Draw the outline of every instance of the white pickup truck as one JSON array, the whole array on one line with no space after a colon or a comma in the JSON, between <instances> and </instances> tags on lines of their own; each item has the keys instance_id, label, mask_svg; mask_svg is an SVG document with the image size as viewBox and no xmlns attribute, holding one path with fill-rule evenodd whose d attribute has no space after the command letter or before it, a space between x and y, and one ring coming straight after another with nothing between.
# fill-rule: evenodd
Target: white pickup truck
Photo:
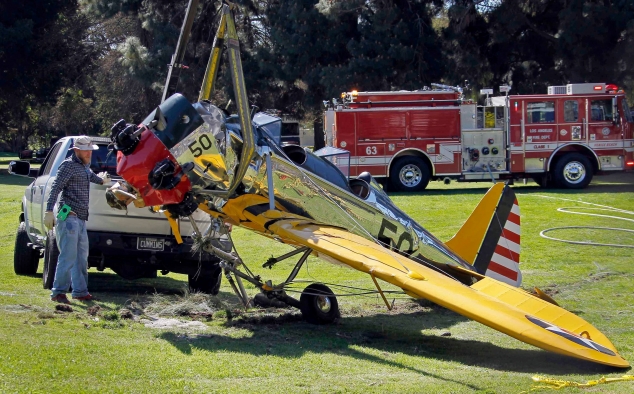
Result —
<instances>
[{"instance_id":1,"label":"white pickup truck","mask_svg":"<svg viewBox=\"0 0 634 394\"><path fill-rule=\"evenodd\" d=\"M125 279L151 278L156 277L158 271L188 274L190 289L217 295L221 279L221 272L218 259L208 254L194 255L191 250L192 242L192 227L189 222L179 221L179 228L184 243L178 244L164 215L152 212L147 208L137 208L131 203L126 210L113 209L107 204L105 196L106 186L91 184L89 214L87 229L90 247L88 265L102 271L108 267ZM10 163L9 170L11 174L36 178L25 190L16 238L14 257L14 270L16 274L36 275L40 257L44 256L43 287L51 289L58 255L54 231L49 231L44 227L43 217L48 197L59 166L63 160L72 154L73 137L65 137L55 143L39 169L31 168L27 161L15 161ZM106 171L116 180L116 153L108 151L109 138L92 137L93 142L99 146L99 150L93 152L91 168L95 173ZM196 210L193 215L199 227L211 224L209 216ZM231 245L228 239L218 239L218 243L223 249L230 250Z\"/></svg>"}]
</instances>

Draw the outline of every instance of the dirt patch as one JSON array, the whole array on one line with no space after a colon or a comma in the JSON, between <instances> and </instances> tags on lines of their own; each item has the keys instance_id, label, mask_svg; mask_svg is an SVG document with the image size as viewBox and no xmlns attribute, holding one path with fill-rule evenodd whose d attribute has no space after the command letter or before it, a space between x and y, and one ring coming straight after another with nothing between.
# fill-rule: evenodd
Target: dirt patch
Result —
<instances>
[{"instance_id":1,"label":"dirt patch","mask_svg":"<svg viewBox=\"0 0 634 394\"><path fill-rule=\"evenodd\" d=\"M138 307L143 310L143 314L161 316L159 317L185 316L198 319L210 319L217 311L226 310L230 307L216 297L201 293L186 293L182 296L170 296L159 294L154 294L148 302L140 301Z\"/></svg>"},{"instance_id":2,"label":"dirt patch","mask_svg":"<svg viewBox=\"0 0 634 394\"><path fill-rule=\"evenodd\" d=\"M86 312L90 315L93 316L97 315L101 308L99 305L96 305L89 307Z\"/></svg>"},{"instance_id":3,"label":"dirt patch","mask_svg":"<svg viewBox=\"0 0 634 394\"><path fill-rule=\"evenodd\" d=\"M204 331L209 328L203 323L199 321L184 321L172 318L150 317L150 319L141 319L140 322L149 328L162 329L182 329L189 330Z\"/></svg>"},{"instance_id":4,"label":"dirt patch","mask_svg":"<svg viewBox=\"0 0 634 394\"><path fill-rule=\"evenodd\" d=\"M58 304L55 306L55 310L61 312L67 313L69 312L73 312L73 310L71 306L70 305L62 304Z\"/></svg>"}]
</instances>

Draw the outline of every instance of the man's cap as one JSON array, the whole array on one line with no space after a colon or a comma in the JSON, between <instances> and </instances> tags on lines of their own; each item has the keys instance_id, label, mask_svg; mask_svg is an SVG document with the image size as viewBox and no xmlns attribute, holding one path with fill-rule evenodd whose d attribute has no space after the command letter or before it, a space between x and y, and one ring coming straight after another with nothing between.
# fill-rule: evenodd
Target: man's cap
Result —
<instances>
[{"instance_id":1,"label":"man's cap","mask_svg":"<svg viewBox=\"0 0 634 394\"><path fill-rule=\"evenodd\" d=\"M74 139L74 143L72 149L76 149L86 151L98 150L99 148L97 145L93 144L91 138L87 136L83 135L75 138Z\"/></svg>"}]
</instances>

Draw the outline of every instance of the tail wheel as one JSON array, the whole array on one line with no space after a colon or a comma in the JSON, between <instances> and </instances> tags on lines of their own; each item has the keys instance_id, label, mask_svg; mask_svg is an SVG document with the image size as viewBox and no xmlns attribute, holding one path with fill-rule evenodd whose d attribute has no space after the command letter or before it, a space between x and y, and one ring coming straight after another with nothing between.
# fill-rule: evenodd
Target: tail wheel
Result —
<instances>
[{"instance_id":1,"label":"tail wheel","mask_svg":"<svg viewBox=\"0 0 634 394\"><path fill-rule=\"evenodd\" d=\"M312 324L328 324L333 322L340 316L338 304L337 300L333 292L326 285L315 283L306 287L302 293L300 299L300 309L305 320Z\"/></svg>"},{"instance_id":2,"label":"tail wheel","mask_svg":"<svg viewBox=\"0 0 634 394\"><path fill-rule=\"evenodd\" d=\"M581 154L577 153L569 153L559 159L555 166L553 175L556 182L560 187L571 189L578 189L585 188L590 182L593 176L593 168L588 158Z\"/></svg>"},{"instance_id":3,"label":"tail wheel","mask_svg":"<svg viewBox=\"0 0 634 394\"><path fill-rule=\"evenodd\" d=\"M430 178L430 171L428 167L421 158L414 156L407 156L397 159L390 170L390 183L394 190L408 192L415 192L424 190L428 185Z\"/></svg>"},{"instance_id":4,"label":"tail wheel","mask_svg":"<svg viewBox=\"0 0 634 394\"><path fill-rule=\"evenodd\" d=\"M39 260L39 251L33 249L28 246L29 240L25 222L21 222L17 230L14 253L14 272L19 275L34 275L37 271Z\"/></svg>"},{"instance_id":5,"label":"tail wheel","mask_svg":"<svg viewBox=\"0 0 634 394\"><path fill-rule=\"evenodd\" d=\"M50 230L47 234L47 238L45 247L44 258L44 264L43 275L42 280L44 289L52 289L59 255L59 251L57 247L56 241L56 237L54 231Z\"/></svg>"}]
</instances>

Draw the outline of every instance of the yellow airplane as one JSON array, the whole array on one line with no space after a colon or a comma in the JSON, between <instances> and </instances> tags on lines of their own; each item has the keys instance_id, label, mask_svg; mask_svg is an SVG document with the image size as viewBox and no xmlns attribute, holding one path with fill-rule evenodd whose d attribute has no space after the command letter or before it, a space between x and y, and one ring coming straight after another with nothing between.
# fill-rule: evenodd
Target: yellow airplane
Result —
<instances>
[{"instance_id":1,"label":"yellow airplane","mask_svg":"<svg viewBox=\"0 0 634 394\"><path fill-rule=\"evenodd\" d=\"M111 138L117 152L117 171L126 181L127 193L116 189L111 192L138 205L161 206L178 234L174 218L190 216L197 208L212 216L212 225L205 231L198 230L198 247L218 257L231 286L246 305L249 301L241 280L249 281L261 290L260 301L274 299L299 308L308 322L320 324L332 322L339 314L336 296L327 286L317 283L309 285L298 300L286 294L285 289L294 279L302 265L311 254L327 261L343 265L369 274L386 303L390 307L379 284L379 280L393 284L414 298L424 298L527 343L554 352L598 363L619 367L630 366L606 337L588 322L558 306L550 297L536 289L534 294L519 288L522 278L519 268L520 242L520 224L519 207L512 188L499 182L488 191L459 232L446 243L440 241L393 204L369 173L350 180L343 174L346 152L332 147L314 153L295 145L279 146L281 119L264 113L250 117L240 60L239 45L229 6L225 5L199 101L193 104L180 94L172 94L138 125L127 125L121 121L113 127ZM218 246L214 241L227 225L240 226L295 247L295 251L268 262L265 266L296 255L300 257L285 283L274 284L242 268L242 262L237 254ZM227 47L240 124L228 122L225 113L208 101L224 43Z\"/></svg>"}]
</instances>

